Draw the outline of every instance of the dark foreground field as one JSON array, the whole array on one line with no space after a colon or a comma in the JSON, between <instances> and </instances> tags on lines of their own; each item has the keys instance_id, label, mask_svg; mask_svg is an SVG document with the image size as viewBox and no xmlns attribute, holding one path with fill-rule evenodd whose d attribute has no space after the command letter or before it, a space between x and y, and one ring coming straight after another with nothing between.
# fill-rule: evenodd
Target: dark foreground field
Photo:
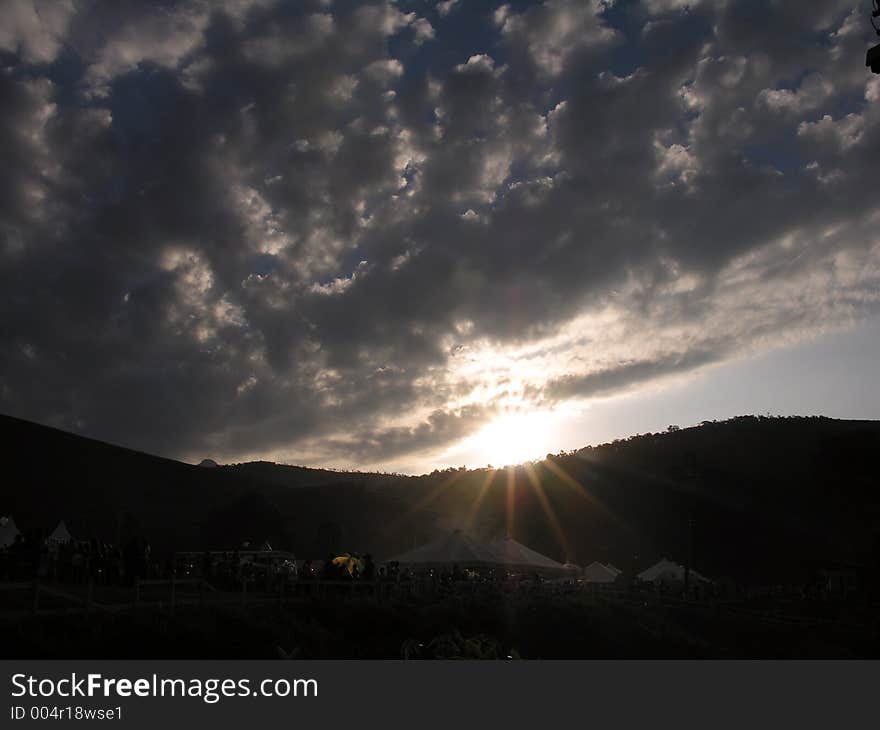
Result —
<instances>
[{"instance_id":1,"label":"dark foreground field","mask_svg":"<svg viewBox=\"0 0 880 730\"><path fill-rule=\"evenodd\" d=\"M482 659L691 658L864 658L880 656L876 625L817 618L797 618L777 605L711 606L648 600L621 600L596 594L459 597L428 601L292 600L281 605L225 606L178 606L173 612L153 606L134 607L113 613L89 612L7 618L0 625L5 657L10 658L340 658L463 658Z\"/></svg>"}]
</instances>

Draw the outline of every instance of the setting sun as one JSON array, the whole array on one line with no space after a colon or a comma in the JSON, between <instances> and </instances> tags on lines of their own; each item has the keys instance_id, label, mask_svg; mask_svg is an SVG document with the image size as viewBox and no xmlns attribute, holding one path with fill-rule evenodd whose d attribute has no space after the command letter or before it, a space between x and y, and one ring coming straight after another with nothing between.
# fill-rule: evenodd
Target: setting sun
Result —
<instances>
[{"instance_id":1,"label":"setting sun","mask_svg":"<svg viewBox=\"0 0 880 730\"><path fill-rule=\"evenodd\" d=\"M542 457L552 448L551 443L554 424L554 414L549 412L519 413L515 412L503 415L483 428L472 438L469 450L475 455L477 463L490 464L497 467L520 463Z\"/></svg>"}]
</instances>

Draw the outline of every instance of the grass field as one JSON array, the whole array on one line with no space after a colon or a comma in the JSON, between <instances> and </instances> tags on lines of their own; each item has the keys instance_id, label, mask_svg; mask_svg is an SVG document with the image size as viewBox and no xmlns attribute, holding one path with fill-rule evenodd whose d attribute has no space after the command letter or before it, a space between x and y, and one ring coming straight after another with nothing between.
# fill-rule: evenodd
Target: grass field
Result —
<instances>
[{"instance_id":1,"label":"grass field","mask_svg":"<svg viewBox=\"0 0 880 730\"><path fill-rule=\"evenodd\" d=\"M6 657L33 658L270 658L288 656L299 658L743 658L864 658L880 656L876 629L838 621L787 618L774 606L760 610L670 602L665 603L590 594L564 595L459 596L440 599L409 598L379 602L358 598L263 600L243 606L234 600L212 603L185 602L171 610L166 603L147 602L114 610L72 610L33 615L7 613L0 624Z\"/></svg>"}]
</instances>

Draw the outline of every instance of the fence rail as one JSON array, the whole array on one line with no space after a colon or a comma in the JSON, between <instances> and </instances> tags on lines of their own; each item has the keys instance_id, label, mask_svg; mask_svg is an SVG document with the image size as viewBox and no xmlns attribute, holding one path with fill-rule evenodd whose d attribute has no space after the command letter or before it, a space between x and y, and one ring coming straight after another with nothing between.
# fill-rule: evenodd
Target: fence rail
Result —
<instances>
[{"instance_id":1,"label":"fence rail","mask_svg":"<svg viewBox=\"0 0 880 730\"><path fill-rule=\"evenodd\" d=\"M109 614L136 608L147 608L172 611L179 606L242 606L290 603L311 598L365 598L379 602L393 598L436 595L473 596L499 589L498 585L464 582L443 587L429 581L358 581L311 579L281 585L274 591L260 591L242 581L236 590L221 590L202 578L169 578L165 579L137 579L128 591L113 590L110 600L97 600L95 583L91 581L76 592L63 584L41 580L0 582L0 595L19 593L24 594L17 608L0 608L0 618L81 614L95 611ZM846 631L877 632L877 623L863 624L831 618L784 613L777 609L760 609L741 606L728 601L712 599L697 600L643 591L630 591L617 588L588 585L562 591L553 588L552 593L587 596L614 605L680 609L752 619L763 622L802 628L829 627ZM543 591L540 586L527 589L539 594ZM10 601L0 599L0 606L10 606ZM119 600L120 592L129 596L129 600ZM102 593L102 587L97 585L97 594ZM47 601L57 605L46 606Z\"/></svg>"}]
</instances>

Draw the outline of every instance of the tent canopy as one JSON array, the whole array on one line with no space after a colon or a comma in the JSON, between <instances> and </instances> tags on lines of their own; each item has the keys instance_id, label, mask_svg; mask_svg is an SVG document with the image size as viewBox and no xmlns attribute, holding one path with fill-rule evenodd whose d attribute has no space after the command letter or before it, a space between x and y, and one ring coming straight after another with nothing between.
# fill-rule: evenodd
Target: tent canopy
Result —
<instances>
[{"instance_id":1,"label":"tent canopy","mask_svg":"<svg viewBox=\"0 0 880 730\"><path fill-rule=\"evenodd\" d=\"M667 559L663 558L652 566L638 574L638 578L643 581L651 582L672 581L685 582L685 567ZM709 579L692 569L688 570L688 579L692 582L711 582Z\"/></svg>"},{"instance_id":2,"label":"tent canopy","mask_svg":"<svg viewBox=\"0 0 880 730\"><path fill-rule=\"evenodd\" d=\"M567 571L562 564L510 538L486 545L460 531L456 530L418 548L389 559L404 565L426 567L437 567L457 565L461 567L502 567L533 572L544 572L561 573Z\"/></svg>"},{"instance_id":3,"label":"tent canopy","mask_svg":"<svg viewBox=\"0 0 880 730\"><path fill-rule=\"evenodd\" d=\"M518 542L510 537L503 540L492 543L489 547L498 555L499 561L508 567L530 570L562 572L567 570L564 565Z\"/></svg>"},{"instance_id":4,"label":"tent canopy","mask_svg":"<svg viewBox=\"0 0 880 730\"><path fill-rule=\"evenodd\" d=\"M601 563L595 560L594 562L584 568L584 577L587 582L600 583L611 583L615 581L619 572L612 566Z\"/></svg>"},{"instance_id":5,"label":"tent canopy","mask_svg":"<svg viewBox=\"0 0 880 730\"><path fill-rule=\"evenodd\" d=\"M433 567L457 565L467 567L498 565L500 561L493 551L487 546L477 541L460 531L456 530L413 550L391 558L389 562L396 561L403 565Z\"/></svg>"},{"instance_id":6,"label":"tent canopy","mask_svg":"<svg viewBox=\"0 0 880 730\"><path fill-rule=\"evenodd\" d=\"M20 534L13 518L11 516L7 517L0 517L0 548L9 546L14 543L16 536Z\"/></svg>"},{"instance_id":7,"label":"tent canopy","mask_svg":"<svg viewBox=\"0 0 880 730\"><path fill-rule=\"evenodd\" d=\"M63 543L68 543L73 539L65 523L62 519L47 539L48 542Z\"/></svg>"}]
</instances>

